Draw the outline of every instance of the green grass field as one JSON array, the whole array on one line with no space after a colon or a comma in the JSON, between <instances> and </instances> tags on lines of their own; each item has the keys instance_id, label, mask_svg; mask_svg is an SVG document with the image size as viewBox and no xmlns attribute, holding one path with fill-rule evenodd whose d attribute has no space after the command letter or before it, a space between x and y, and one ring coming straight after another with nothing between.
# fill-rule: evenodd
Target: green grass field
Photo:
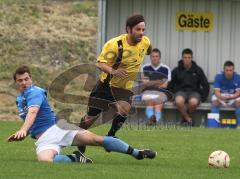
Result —
<instances>
[{"instance_id":1,"label":"green grass field","mask_svg":"<svg viewBox=\"0 0 240 179\"><path fill-rule=\"evenodd\" d=\"M146 160L138 161L131 157L126 155L114 153L107 153L101 148L89 147L86 154L94 160L94 164L84 165L77 163L41 163L36 161L35 155L34 140L29 138L24 141L16 143L6 143L7 136L19 128L21 122L0 122L0 178L78 178L112 178L168 178L181 178L185 179L190 178L196 179L230 178L240 178L240 145L239 140L240 130L224 129L190 128L186 128L168 129L164 128L158 129L149 129L140 130L123 128L118 134L119 137L133 146L140 148L150 148L156 150L158 154L157 158L153 160ZM226 169L214 169L208 167L207 160L209 152L219 149L224 150L230 155L231 161L230 167ZM91 130L101 135L105 134L109 126L104 125ZM74 151L75 147L64 149L62 153L68 153Z\"/></svg>"}]
</instances>

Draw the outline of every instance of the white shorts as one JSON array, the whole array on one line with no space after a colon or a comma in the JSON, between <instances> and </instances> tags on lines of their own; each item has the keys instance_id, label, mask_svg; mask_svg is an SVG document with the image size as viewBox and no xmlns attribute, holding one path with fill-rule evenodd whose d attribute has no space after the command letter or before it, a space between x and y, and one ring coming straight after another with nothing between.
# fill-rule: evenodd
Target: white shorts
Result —
<instances>
[{"instance_id":1,"label":"white shorts","mask_svg":"<svg viewBox=\"0 0 240 179\"><path fill-rule=\"evenodd\" d=\"M44 132L36 142L35 144L36 146L36 152L37 154L41 152L42 151L50 149L54 150L59 154L60 154L61 148L69 146L71 146L74 138L78 132L82 132L86 130L66 130L62 129L55 124Z\"/></svg>"},{"instance_id":2,"label":"white shorts","mask_svg":"<svg viewBox=\"0 0 240 179\"><path fill-rule=\"evenodd\" d=\"M145 101L150 100L154 100L164 103L167 101L167 96L164 92L153 90L147 90L143 92L142 95L142 100Z\"/></svg>"},{"instance_id":3,"label":"white shorts","mask_svg":"<svg viewBox=\"0 0 240 179\"><path fill-rule=\"evenodd\" d=\"M240 100L240 96L239 98L236 98L231 100L223 101L219 99L214 95L212 97L212 101L214 101L218 100L223 106L232 105L237 101L239 101ZM223 96L231 96L234 94L220 94Z\"/></svg>"}]
</instances>

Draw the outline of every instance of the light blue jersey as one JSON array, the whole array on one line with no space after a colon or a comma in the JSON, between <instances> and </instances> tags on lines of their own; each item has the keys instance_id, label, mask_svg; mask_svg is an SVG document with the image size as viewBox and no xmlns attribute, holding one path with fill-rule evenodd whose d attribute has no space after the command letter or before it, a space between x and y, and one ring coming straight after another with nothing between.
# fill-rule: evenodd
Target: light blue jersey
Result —
<instances>
[{"instance_id":1,"label":"light blue jersey","mask_svg":"<svg viewBox=\"0 0 240 179\"><path fill-rule=\"evenodd\" d=\"M47 101L47 94L45 90L34 85L32 85L26 89L22 93L17 96L16 100L16 104L19 112L19 116L24 120L25 120L28 110L28 108L34 106L38 106L39 110L34 123L28 132L29 133L30 133L32 137L34 137L39 134L45 132L45 131L56 123L56 117Z\"/></svg>"},{"instance_id":2,"label":"light blue jersey","mask_svg":"<svg viewBox=\"0 0 240 179\"><path fill-rule=\"evenodd\" d=\"M214 85L214 89L220 89L221 94L222 93L233 94L237 91L235 90L240 90L240 75L239 75L236 73L234 73L232 79L227 79L224 74L225 73L220 73L215 76Z\"/></svg>"}]
</instances>

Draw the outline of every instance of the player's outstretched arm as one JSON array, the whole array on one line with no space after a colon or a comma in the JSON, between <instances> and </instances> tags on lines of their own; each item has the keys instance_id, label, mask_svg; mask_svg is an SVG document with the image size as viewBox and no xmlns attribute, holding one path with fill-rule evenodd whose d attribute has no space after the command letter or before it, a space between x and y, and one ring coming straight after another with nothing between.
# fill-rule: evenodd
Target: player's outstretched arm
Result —
<instances>
[{"instance_id":1,"label":"player's outstretched arm","mask_svg":"<svg viewBox=\"0 0 240 179\"><path fill-rule=\"evenodd\" d=\"M33 106L29 108L28 107L28 112L24 123L20 129L20 130L8 137L10 138L6 139L8 140L8 142L16 141L20 141L24 139L27 135L28 131L33 124L36 118L37 114L39 110L39 107L37 106Z\"/></svg>"}]
</instances>

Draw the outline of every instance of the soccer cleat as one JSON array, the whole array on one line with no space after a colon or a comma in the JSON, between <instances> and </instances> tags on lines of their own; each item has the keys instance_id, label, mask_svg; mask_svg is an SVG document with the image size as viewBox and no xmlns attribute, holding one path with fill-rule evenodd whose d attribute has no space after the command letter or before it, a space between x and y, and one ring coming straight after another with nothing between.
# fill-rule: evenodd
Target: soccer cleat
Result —
<instances>
[{"instance_id":1,"label":"soccer cleat","mask_svg":"<svg viewBox=\"0 0 240 179\"><path fill-rule=\"evenodd\" d=\"M185 120L187 119L182 118L180 124L181 126L186 127L193 127L194 125L194 121L193 120L189 121Z\"/></svg>"},{"instance_id":2,"label":"soccer cleat","mask_svg":"<svg viewBox=\"0 0 240 179\"><path fill-rule=\"evenodd\" d=\"M86 149L86 146L77 146L80 153L81 151L82 154L85 153Z\"/></svg>"},{"instance_id":3,"label":"soccer cleat","mask_svg":"<svg viewBox=\"0 0 240 179\"><path fill-rule=\"evenodd\" d=\"M88 158L82 154L82 153L78 151L75 151L72 153L76 155L77 162L82 163L93 163L93 161L89 158Z\"/></svg>"},{"instance_id":4,"label":"soccer cleat","mask_svg":"<svg viewBox=\"0 0 240 179\"><path fill-rule=\"evenodd\" d=\"M156 125L157 122L156 117L155 115L152 115L147 123L147 125L152 126Z\"/></svg>"},{"instance_id":5,"label":"soccer cleat","mask_svg":"<svg viewBox=\"0 0 240 179\"><path fill-rule=\"evenodd\" d=\"M141 160L145 158L152 159L154 159L156 156L157 154L158 153L149 149L143 149L145 150L141 150L140 149L139 154L136 158L136 159Z\"/></svg>"}]
</instances>

